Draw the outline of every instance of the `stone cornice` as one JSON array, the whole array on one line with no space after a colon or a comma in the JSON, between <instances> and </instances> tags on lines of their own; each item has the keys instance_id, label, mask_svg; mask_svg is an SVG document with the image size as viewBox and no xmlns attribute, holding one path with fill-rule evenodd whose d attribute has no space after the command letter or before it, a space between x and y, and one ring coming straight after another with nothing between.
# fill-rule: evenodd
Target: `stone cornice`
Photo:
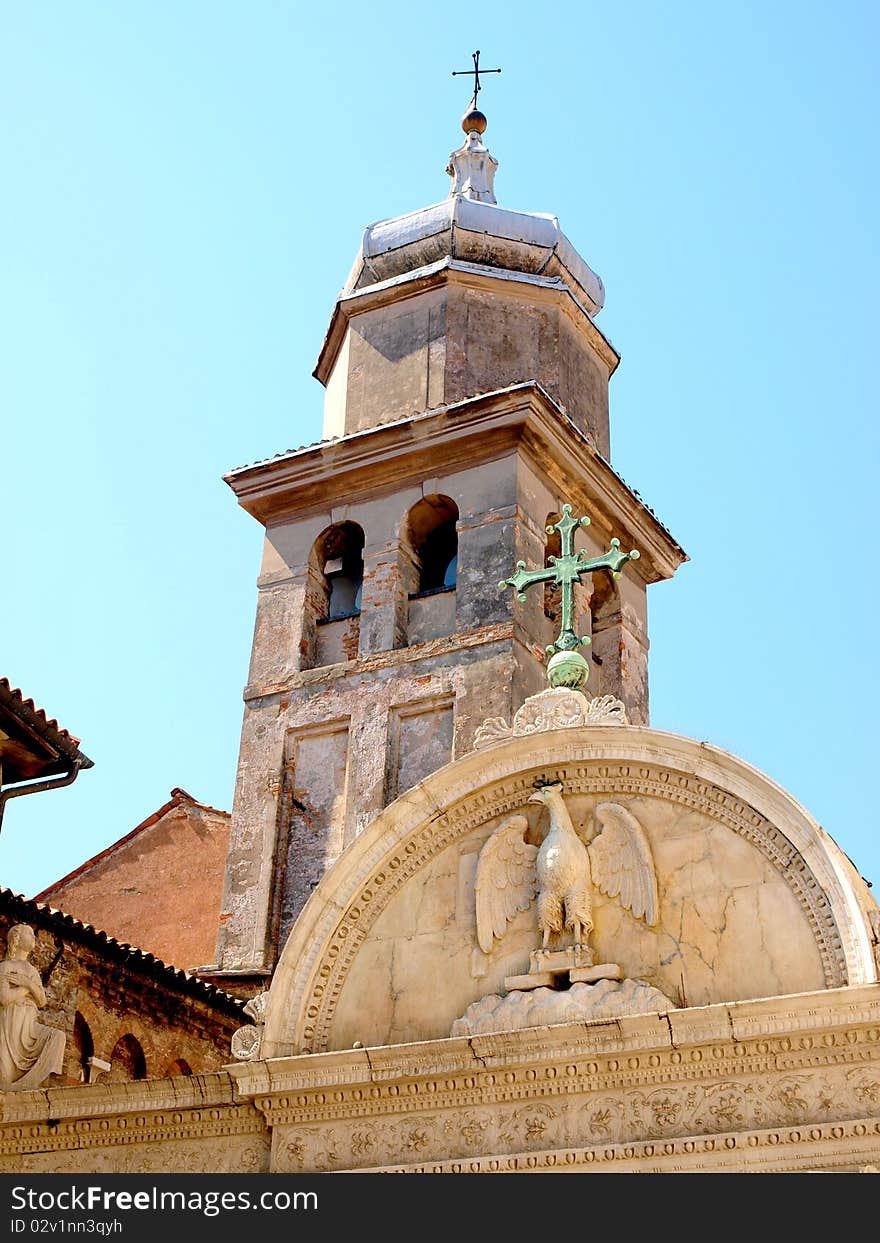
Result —
<instances>
[{"instance_id":1,"label":"stone cornice","mask_svg":"<svg viewBox=\"0 0 880 1243\"><path fill-rule=\"evenodd\" d=\"M572 480L577 480L577 494L570 499L587 507L600 531L611 530L624 542L633 541L643 554L633 568L648 582L669 578L687 557L681 546L542 387L532 381L286 454L262 463L237 469L224 477L245 510L267 526L293 516L317 512L345 497L368 497L436 475L439 460L447 471L499 458L520 449L557 485L570 492Z\"/></svg>"},{"instance_id":2,"label":"stone cornice","mask_svg":"<svg viewBox=\"0 0 880 1243\"><path fill-rule=\"evenodd\" d=\"M163 1109L215 1108L233 1105L235 1101L234 1081L223 1071L164 1079L45 1088L27 1092L0 1094L0 1124L31 1123L49 1120L99 1118L109 1114L121 1114Z\"/></svg>"},{"instance_id":3,"label":"stone cornice","mask_svg":"<svg viewBox=\"0 0 880 1243\"><path fill-rule=\"evenodd\" d=\"M847 1038L846 1031L865 1028L863 1046L880 1059L880 984L869 985L675 1010L666 1015L653 1014L389 1046L308 1054L226 1066L239 1099L253 1099L274 1123L294 1112L299 1118L320 1107L321 1115L359 1113L366 1098L379 1110L382 1100L403 1111L414 1097L430 1097L434 1106L505 1098L535 1093L528 1085L558 1081L558 1088L583 1074L593 1090L667 1081L671 1074L686 1079L717 1073L734 1073L736 1068L797 1070L801 1065L815 1066L860 1043L858 1038ZM683 1051L709 1046L709 1056L687 1057ZM402 1093L397 1085L412 1078L417 1084ZM369 1084L368 1097L356 1092Z\"/></svg>"},{"instance_id":4,"label":"stone cornice","mask_svg":"<svg viewBox=\"0 0 880 1243\"><path fill-rule=\"evenodd\" d=\"M588 340L590 346L608 367L610 376L619 364L620 356L567 284L560 278L487 267L446 257L436 262L340 296L335 306L313 374L322 384L326 385L345 335L350 319L364 312L405 300L451 283L467 288L499 292L506 285L525 286L532 301L556 302Z\"/></svg>"}]
</instances>

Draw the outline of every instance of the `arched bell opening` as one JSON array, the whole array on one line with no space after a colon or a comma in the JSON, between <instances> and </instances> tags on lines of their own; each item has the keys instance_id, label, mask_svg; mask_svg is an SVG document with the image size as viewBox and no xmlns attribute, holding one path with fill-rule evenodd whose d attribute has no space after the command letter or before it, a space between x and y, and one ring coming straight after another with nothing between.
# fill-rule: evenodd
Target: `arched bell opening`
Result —
<instances>
[{"instance_id":1,"label":"arched bell opening","mask_svg":"<svg viewBox=\"0 0 880 1243\"><path fill-rule=\"evenodd\" d=\"M543 614L550 624L548 630L553 632L548 639L548 643L552 642L558 632L561 623L562 595L561 585L549 580L544 585ZM546 515L545 526L544 567L549 568L554 564L552 559L561 555L561 537L557 530L552 529L562 516L557 512Z\"/></svg>"},{"instance_id":2,"label":"arched bell opening","mask_svg":"<svg viewBox=\"0 0 880 1243\"><path fill-rule=\"evenodd\" d=\"M316 540L309 558L309 586L305 606L310 612L310 625L303 628L312 637L304 661L304 667L318 667L356 658L357 653L364 573L363 551L365 542L364 530L356 523L344 521L326 528Z\"/></svg>"},{"instance_id":3,"label":"arched bell opening","mask_svg":"<svg viewBox=\"0 0 880 1243\"><path fill-rule=\"evenodd\" d=\"M458 507L451 498L441 495L430 495L417 502L409 511L403 525L403 540L412 563L407 630L407 638L410 645L451 634L455 631L456 593L458 573Z\"/></svg>"}]
</instances>

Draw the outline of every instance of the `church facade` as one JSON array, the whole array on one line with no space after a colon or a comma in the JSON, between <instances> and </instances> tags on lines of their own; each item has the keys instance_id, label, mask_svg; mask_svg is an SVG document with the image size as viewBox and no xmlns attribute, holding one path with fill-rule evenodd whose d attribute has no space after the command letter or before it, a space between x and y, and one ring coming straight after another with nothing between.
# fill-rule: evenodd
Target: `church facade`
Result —
<instances>
[{"instance_id":1,"label":"church facade","mask_svg":"<svg viewBox=\"0 0 880 1243\"><path fill-rule=\"evenodd\" d=\"M719 748L652 729L649 722L647 587L674 575L686 553L610 462L608 384L619 358L596 322L605 297L601 282L550 216L515 212L497 205L484 115L473 108L463 120L464 143L450 158L451 194L440 204L370 227L334 310L315 373L326 389L323 441L227 475L238 502L266 530L215 959L197 971L203 987L249 999L225 1066L187 1077L9 1091L1 1098L0 1169L42 1171L325 1171L858 1170L880 1161L880 912L854 865L800 805L764 775Z\"/></svg>"}]
</instances>

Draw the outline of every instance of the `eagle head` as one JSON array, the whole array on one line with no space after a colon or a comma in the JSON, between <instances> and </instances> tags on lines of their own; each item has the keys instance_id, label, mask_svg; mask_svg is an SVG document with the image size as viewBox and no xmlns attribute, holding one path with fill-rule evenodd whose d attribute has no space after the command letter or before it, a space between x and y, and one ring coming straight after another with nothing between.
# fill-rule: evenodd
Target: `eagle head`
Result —
<instances>
[{"instance_id":1,"label":"eagle head","mask_svg":"<svg viewBox=\"0 0 880 1243\"><path fill-rule=\"evenodd\" d=\"M533 794L528 797L527 802L548 805L554 795L562 793L563 789L562 782L558 782L549 783L538 787Z\"/></svg>"}]
</instances>

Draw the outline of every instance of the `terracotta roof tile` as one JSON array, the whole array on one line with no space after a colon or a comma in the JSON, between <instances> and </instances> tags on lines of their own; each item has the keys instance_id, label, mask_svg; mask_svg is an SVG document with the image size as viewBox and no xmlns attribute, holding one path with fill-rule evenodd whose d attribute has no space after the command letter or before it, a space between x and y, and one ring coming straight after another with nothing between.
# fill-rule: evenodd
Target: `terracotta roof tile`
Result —
<instances>
[{"instance_id":1,"label":"terracotta roof tile","mask_svg":"<svg viewBox=\"0 0 880 1243\"><path fill-rule=\"evenodd\" d=\"M8 678L0 676L0 704L65 753L68 757L79 760L81 769L93 767L93 762L79 750L80 739L71 734L68 730L59 726L56 719L48 717L44 709L38 708L32 698L25 698L23 693L19 688L13 687Z\"/></svg>"},{"instance_id":2,"label":"terracotta roof tile","mask_svg":"<svg viewBox=\"0 0 880 1243\"><path fill-rule=\"evenodd\" d=\"M157 980L173 991L196 998L236 1018L240 1016L243 1025L251 1021L244 1011L245 1001L181 969L167 964L150 953L118 940L106 933L58 909L16 893L3 886L0 890L0 910L5 909L15 921L34 922L44 928L88 946L129 969Z\"/></svg>"},{"instance_id":3,"label":"terracotta roof tile","mask_svg":"<svg viewBox=\"0 0 880 1243\"><path fill-rule=\"evenodd\" d=\"M70 741L75 745L79 745L80 739L70 734L68 730L59 727L56 719L47 717L45 710L36 707L34 700L30 698L25 699L22 691L18 688L14 688L7 677L0 677L0 690L8 692L12 699L17 700L33 715L38 717L52 730Z\"/></svg>"}]
</instances>

